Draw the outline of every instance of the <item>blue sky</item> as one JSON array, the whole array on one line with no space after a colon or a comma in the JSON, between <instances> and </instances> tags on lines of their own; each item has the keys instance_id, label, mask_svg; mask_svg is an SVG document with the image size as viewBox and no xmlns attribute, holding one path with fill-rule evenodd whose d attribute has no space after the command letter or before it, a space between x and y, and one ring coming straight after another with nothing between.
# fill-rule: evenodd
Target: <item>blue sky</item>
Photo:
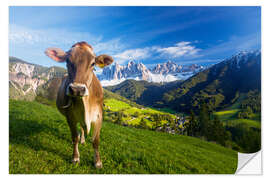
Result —
<instances>
[{"instance_id":1,"label":"blue sky","mask_svg":"<svg viewBox=\"0 0 270 180\"><path fill-rule=\"evenodd\" d=\"M162 63L171 60L179 64L207 64L216 63L242 50L249 50L260 49L261 45L261 7L152 7L71 7L30 7L9 7L9 55L17 57L29 62L46 66L51 66L55 65L65 67L65 64L60 64L55 62L44 55L44 50L49 47L57 47L67 50L76 42L81 41L86 41L93 46L97 55L105 53L114 57L114 60L120 64L124 64L131 60L135 60L143 63L150 67L158 63Z\"/></svg>"}]
</instances>

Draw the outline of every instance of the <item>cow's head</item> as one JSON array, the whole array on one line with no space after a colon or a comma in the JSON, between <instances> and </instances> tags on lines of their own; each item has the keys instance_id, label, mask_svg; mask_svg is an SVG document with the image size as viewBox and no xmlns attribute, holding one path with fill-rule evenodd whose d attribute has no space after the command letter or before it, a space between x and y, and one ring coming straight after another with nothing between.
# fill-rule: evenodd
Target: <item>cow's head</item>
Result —
<instances>
[{"instance_id":1,"label":"cow's head","mask_svg":"<svg viewBox=\"0 0 270 180\"><path fill-rule=\"evenodd\" d=\"M112 57L106 55L102 55L96 56L92 48L88 43L84 42L79 42L74 44L70 50L66 52L61 49L57 48L50 48L46 49L45 54L54 60L58 62L66 62L68 71L69 84L65 93L69 96L87 96L89 91L88 89L91 85L93 77L93 71L95 65L102 68L106 66L111 64L113 61Z\"/></svg>"}]
</instances>

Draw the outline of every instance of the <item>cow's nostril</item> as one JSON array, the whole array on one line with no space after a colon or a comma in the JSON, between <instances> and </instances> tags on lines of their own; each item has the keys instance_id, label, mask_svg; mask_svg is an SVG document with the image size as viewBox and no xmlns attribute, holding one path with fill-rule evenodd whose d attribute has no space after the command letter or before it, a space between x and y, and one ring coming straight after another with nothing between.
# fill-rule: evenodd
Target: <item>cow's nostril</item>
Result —
<instances>
[{"instance_id":1,"label":"cow's nostril","mask_svg":"<svg viewBox=\"0 0 270 180\"><path fill-rule=\"evenodd\" d=\"M85 87L80 87L79 90L79 92L81 96L85 95Z\"/></svg>"},{"instance_id":2,"label":"cow's nostril","mask_svg":"<svg viewBox=\"0 0 270 180\"><path fill-rule=\"evenodd\" d=\"M84 86L81 90L81 92L85 92L85 88Z\"/></svg>"},{"instance_id":3,"label":"cow's nostril","mask_svg":"<svg viewBox=\"0 0 270 180\"><path fill-rule=\"evenodd\" d=\"M78 86L70 85L68 88L69 94L73 96L85 96L86 94L86 90L87 92L86 87L80 86Z\"/></svg>"}]
</instances>

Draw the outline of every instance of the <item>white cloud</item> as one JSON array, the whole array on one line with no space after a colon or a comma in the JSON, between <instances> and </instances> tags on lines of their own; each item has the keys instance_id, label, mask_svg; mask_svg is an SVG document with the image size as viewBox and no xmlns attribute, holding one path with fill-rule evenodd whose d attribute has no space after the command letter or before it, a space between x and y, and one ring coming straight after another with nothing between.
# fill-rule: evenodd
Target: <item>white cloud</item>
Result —
<instances>
[{"instance_id":1,"label":"white cloud","mask_svg":"<svg viewBox=\"0 0 270 180\"><path fill-rule=\"evenodd\" d=\"M150 48L146 47L147 48L142 48L132 49L126 50L120 53L114 55L115 58L117 58L117 62L120 63L120 64L125 62L129 60L138 60L147 58L151 56L151 53Z\"/></svg>"},{"instance_id":2,"label":"white cloud","mask_svg":"<svg viewBox=\"0 0 270 180\"><path fill-rule=\"evenodd\" d=\"M104 41L100 35L96 36L89 33L83 32L75 32L69 31L65 29L56 29L36 30L20 26L14 25L10 25L9 38L11 44L21 46L31 46L35 47L46 46L56 46L62 48L69 48L75 43L81 41L85 41L94 47L94 51L97 53L108 53L106 54L113 53L117 52L123 49L124 47L123 43L121 43L119 38L110 40Z\"/></svg>"},{"instance_id":3,"label":"white cloud","mask_svg":"<svg viewBox=\"0 0 270 180\"><path fill-rule=\"evenodd\" d=\"M162 48L160 47L156 47L155 50L163 56L168 57L168 56L172 58L176 58L184 56L193 56L197 54L200 50L201 49L195 48L197 47L191 45L191 42L181 41L183 42L176 43L174 46Z\"/></svg>"},{"instance_id":4,"label":"white cloud","mask_svg":"<svg viewBox=\"0 0 270 180\"><path fill-rule=\"evenodd\" d=\"M122 43L120 38L116 38L104 41L102 36L95 36L89 33L81 32L73 32L66 29L52 29L40 30L28 28L12 24L8 27L10 28L9 34L10 46L10 54L19 56L20 57L24 57L27 53L27 57L37 57L34 59L41 59L45 62L44 54L43 52L46 48L54 46L67 50L75 43L79 41L85 41L93 46L94 50L97 55L105 53L105 54L112 55L117 63L122 64L130 60L147 60L147 58L156 59L164 58L173 60L182 57L194 57L201 50L193 46L191 42L183 41L179 42L172 46L164 47L157 46L153 46L141 48L129 49L125 49L126 45ZM26 47L32 51L25 52Z\"/></svg>"},{"instance_id":5,"label":"white cloud","mask_svg":"<svg viewBox=\"0 0 270 180\"><path fill-rule=\"evenodd\" d=\"M11 24L9 28L9 39L11 43L18 44L29 44L31 45L39 43L50 45L71 45L76 42L79 41L85 40L89 41L93 43L96 43L100 41L102 37L98 36L98 37L92 35L88 33L76 32L67 31L66 29L55 29L37 30Z\"/></svg>"},{"instance_id":6,"label":"white cloud","mask_svg":"<svg viewBox=\"0 0 270 180\"><path fill-rule=\"evenodd\" d=\"M63 65L57 63L53 61L48 61L48 57L44 55L44 50L49 47L56 47L64 49L62 50L67 50L75 43L81 41L85 41L92 45L96 54L105 54L112 55L124 50L124 45L119 38L104 40L102 36L98 35L93 35L89 33L83 32L77 32L70 31L66 29L34 29L16 25L11 23L9 26L9 54L26 60L27 61L37 64L48 66L57 65L55 66Z\"/></svg>"},{"instance_id":7,"label":"white cloud","mask_svg":"<svg viewBox=\"0 0 270 180\"><path fill-rule=\"evenodd\" d=\"M115 38L117 39L113 39L105 42L98 42L95 44L93 44L94 51L97 53L99 53L103 52L107 54L109 54L113 53L118 52L124 48L124 47L123 43L121 43L119 38Z\"/></svg>"},{"instance_id":8,"label":"white cloud","mask_svg":"<svg viewBox=\"0 0 270 180\"><path fill-rule=\"evenodd\" d=\"M116 59L117 63L122 64L130 60L145 60L145 59L150 57L153 59L159 57L157 58L163 57L161 58L173 59L178 58L183 56L188 57L192 56L193 57L198 56L198 54L197 53L201 50L191 45L191 42L182 41L177 43L173 46L165 47L154 46L142 48L133 49L129 49L114 55L112 56Z\"/></svg>"}]
</instances>

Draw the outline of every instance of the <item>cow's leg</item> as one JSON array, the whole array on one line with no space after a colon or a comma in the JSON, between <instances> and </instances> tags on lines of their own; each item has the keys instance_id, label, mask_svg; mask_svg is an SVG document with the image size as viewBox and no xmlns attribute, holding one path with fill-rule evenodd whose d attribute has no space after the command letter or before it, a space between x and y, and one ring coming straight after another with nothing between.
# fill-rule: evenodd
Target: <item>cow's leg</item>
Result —
<instances>
[{"instance_id":1,"label":"cow's leg","mask_svg":"<svg viewBox=\"0 0 270 180\"><path fill-rule=\"evenodd\" d=\"M101 124L103 122L99 121L97 122L95 122L94 125L93 141L94 155L94 159L95 167L98 168L102 168L102 162L100 158L99 149L99 140L100 136Z\"/></svg>"},{"instance_id":2,"label":"cow's leg","mask_svg":"<svg viewBox=\"0 0 270 180\"><path fill-rule=\"evenodd\" d=\"M81 128L81 132L80 143L83 144L85 143L85 137L84 130L81 126L80 130Z\"/></svg>"},{"instance_id":3,"label":"cow's leg","mask_svg":"<svg viewBox=\"0 0 270 180\"><path fill-rule=\"evenodd\" d=\"M68 118L67 120L70 128L72 138L73 148L73 156L72 160L73 164L79 163L80 162L78 146L80 137L77 131L76 125L77 123Z\"/></svg>"}]
</instances>

